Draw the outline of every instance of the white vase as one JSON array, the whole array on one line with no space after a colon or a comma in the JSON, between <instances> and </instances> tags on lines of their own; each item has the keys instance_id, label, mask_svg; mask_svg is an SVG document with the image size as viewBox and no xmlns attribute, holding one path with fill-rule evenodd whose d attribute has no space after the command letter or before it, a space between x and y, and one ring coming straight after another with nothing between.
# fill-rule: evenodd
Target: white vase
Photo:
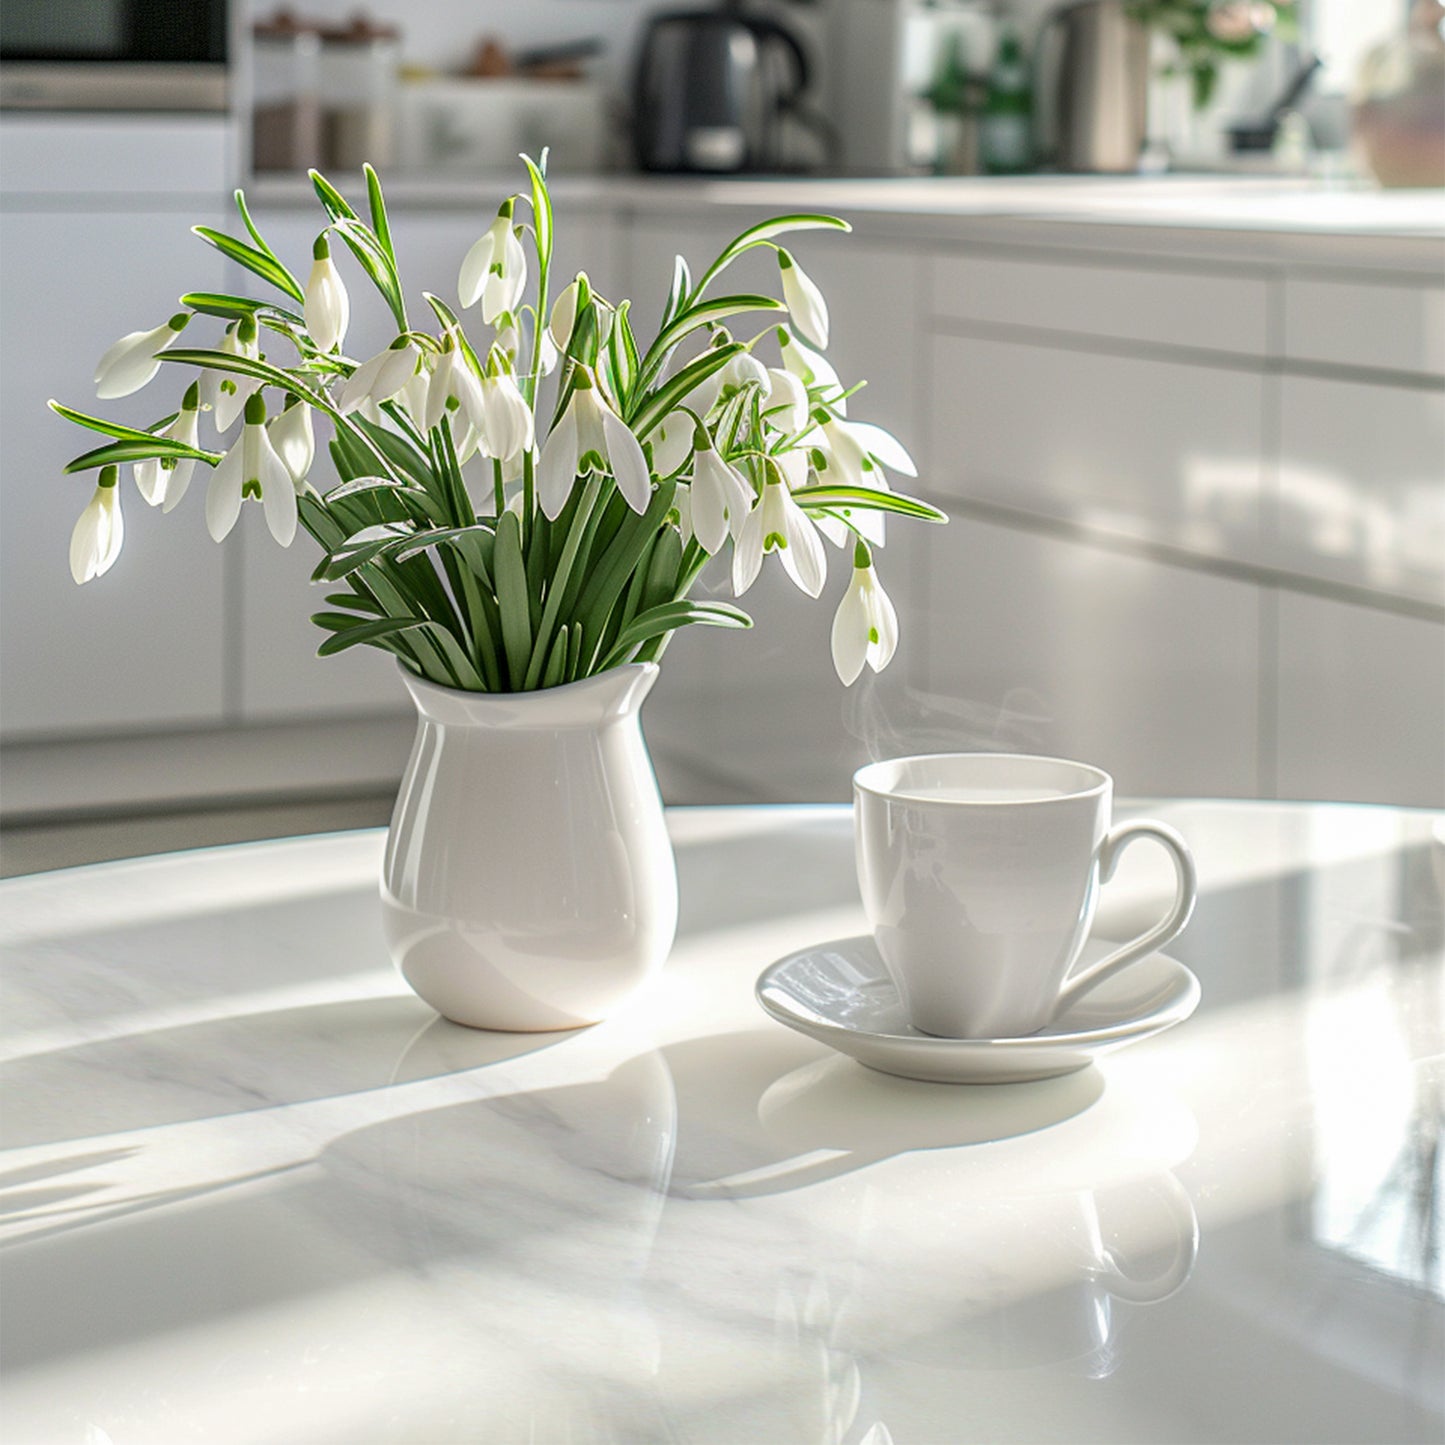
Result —
<instances>
[{"instance_id":1,"label":"white vase","mask_svg":"<svg viewBox=\"0 0 1445 1445\"><path fill-rule=\"evenodd\" d=\"M518 694L482 694L445 688L402 672L419 712L418 730L387 838L381 890L384 927L393 958L415 993L449 1019L473 1027L517 1031L565 1030L601 1020L661 966L674 939L677 917L676 871L658 788L640 728L639 710L660 669L651 663L625 665L569 685Z\"/></svg>"}]
</instances>

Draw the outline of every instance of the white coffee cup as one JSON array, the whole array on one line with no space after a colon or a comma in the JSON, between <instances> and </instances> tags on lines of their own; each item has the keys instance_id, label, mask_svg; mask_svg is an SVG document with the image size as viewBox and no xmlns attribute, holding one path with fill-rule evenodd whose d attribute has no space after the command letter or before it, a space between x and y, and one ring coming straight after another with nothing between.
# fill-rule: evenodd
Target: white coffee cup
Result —
<instances>
[{"instance_id":1,"label":"white coffee cup","mask_svg":"<svg viewBox=\"0 0 1445 1445\"><path fill-rule=\"evenodd\" d=\"M914 1027L933 1035L961 1038L1013 1038L1040 1030L1090 988L1176 937L1190 918L1197 892L1194 862L1181 836L1162 823L1144 820L1111 826L1113 784L1109 774L1083 763L1024 755L959 753L886 760L865 766L854 775L856 863L864 907L879 950ZM1169 851L1178 874L1175 902L1160 924L1077 973L1071 973L1090 931L1101 883L1109 880L1122 848L1141 836L1155 839Z\"/></svg>"}]
</instances>

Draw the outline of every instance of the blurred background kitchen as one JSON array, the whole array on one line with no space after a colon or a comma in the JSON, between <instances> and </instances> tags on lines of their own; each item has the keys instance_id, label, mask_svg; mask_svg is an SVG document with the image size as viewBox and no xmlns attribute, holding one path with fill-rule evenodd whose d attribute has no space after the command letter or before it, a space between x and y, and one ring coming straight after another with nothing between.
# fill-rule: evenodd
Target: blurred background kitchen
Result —
<instances>
[{"instance_id":1,"label":"blurred background kitchen","mask_svg":"<svg viewBox=\"0 0 1445 1445\"><path fill-rule=\"evenodd\" d=\"M795 250L832 304L834 361L845 380L870 379L853 410L896 431L919 461L919 480L893 479L951 512L947 528L892 525L882 575L898 603L904 638L892 669L845 692L830 671L828 628L849 569L836 552L824 598L808 603L770 566L746 600L755 631L680 635L643 718L670 802L846 799L852 767L874 755L950 748L1041 751L1083 757L1114 771L1122 793L1445 803L1445 10L1433 0L1090 0L1060 9L1049 0L782 0L658 10L644 0L309 1L287 9L214 0L6 0L0 20L0 844L5 872L177 846L384 822L411 737L411 712L389 658L357 652L318 662L307 540L276 550L256 512L219 549L206 537L199 496L161 517L125 483L126 548L111 574L81 590L67 574L66 544L91 482L60 476L76 435L43 405L53 395L85 408L94 361L122 333L159 324L183 290L244 290L248 279L188 233L193 222L236 229L229 193L240 184L270 245L303 271L321 219L304 172L318 165L350 192L366 159L384 172L404 277L417 289L454 290L458 261L517 181L516 152L550 148L563 272L584 265L599 289L655 322L676 250L697 264L763 213L814 208L847 216L854 236L801 238ZM357 286L349 353L365 356L390 340L383 306ZM105 414L143 425L168 408L159 381ZM739 281L776 289L762 263Z\"/></svg>"}]
</instances>

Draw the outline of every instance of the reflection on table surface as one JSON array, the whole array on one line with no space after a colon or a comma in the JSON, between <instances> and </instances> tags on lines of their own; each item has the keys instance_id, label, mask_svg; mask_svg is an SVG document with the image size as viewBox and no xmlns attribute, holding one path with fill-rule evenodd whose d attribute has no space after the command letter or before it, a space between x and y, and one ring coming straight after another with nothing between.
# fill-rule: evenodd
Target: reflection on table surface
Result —
<instances>
[{"instance_id":1,"label":"reflection on table surface","mask_svg":"<svg viewBox=\"0 0 1445 1445\"><path fill-rule=\"evenodd\" d=\"M789 950L862 931L846 809L703 809L673 814L684 910L678 948L658 985L611 1022L571 1035L478 1034L438 1020L392 974L376 922L377 832L259 844L17 879L0 885L4 976L3 1345L9 1439L42 1442L640 1442L1266 1441L1438 1441L1445 1427L1445 1294L1441 1246L1445 825L1428 814L1359 807L1153 802L1146 810L1182 830L1198 855L1203 893L1194 923L1170 950L1200 976L1204 1003L1190 1022L1060 1080L988 1086L931 1085L874 1073L766 1019L751 998L756 974ZM1099 931L1120 937L1153 917L1173 886L1167 863L1134 851L1105 895Z\"/></svg>"}]
</instances>

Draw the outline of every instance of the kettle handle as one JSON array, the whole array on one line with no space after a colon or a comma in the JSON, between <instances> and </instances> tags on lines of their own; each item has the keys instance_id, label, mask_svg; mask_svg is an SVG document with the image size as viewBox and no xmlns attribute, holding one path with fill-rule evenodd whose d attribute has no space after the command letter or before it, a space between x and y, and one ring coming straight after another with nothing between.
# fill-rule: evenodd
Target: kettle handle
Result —
<instances>
[{"instance_id":1,"label":"kettle handle","mask_svg":"<svg viewBox=\"0 0 1445 1445\"><path fill-rule=\"evenodd\" d=\"M793 32L779 22L764 16L739 17L762 45L772 40L778 42L791 57L794 69L794 85L791 92L778 98L779 109L790 109L806 90L811 80L812 67L803 46Z\"/></svg>"}]
</instances>

